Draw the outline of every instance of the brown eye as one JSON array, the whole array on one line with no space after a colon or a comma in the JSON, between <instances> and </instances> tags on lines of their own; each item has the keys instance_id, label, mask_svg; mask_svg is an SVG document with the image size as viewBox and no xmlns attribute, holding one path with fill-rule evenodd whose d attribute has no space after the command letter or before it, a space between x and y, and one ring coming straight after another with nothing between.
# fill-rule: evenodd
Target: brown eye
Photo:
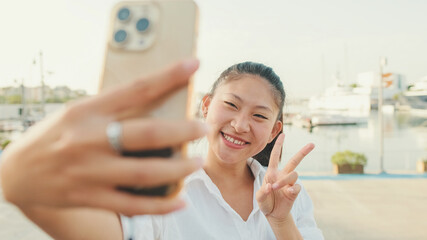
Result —
<instances>
[{"instance_id":1,"label":"brown eye","mask_svg":"<svg viewBox=\"0 0 427 240\"><path fill-rule=\"evenodd\" d=\"M224 101L226 104L236 109L238 109L236 105L230 102L226 101Z\"/></svg>"},{"instance_id":2,"label":"brown eye","mask_svg":"<svg viewBox=\"0 0 427 240\"><path fill-rule=\"evenodd\" d=\"M260 114L256 114L253 116L264 119L268 119L268 118Z\"/></svg>"}]
</instances>

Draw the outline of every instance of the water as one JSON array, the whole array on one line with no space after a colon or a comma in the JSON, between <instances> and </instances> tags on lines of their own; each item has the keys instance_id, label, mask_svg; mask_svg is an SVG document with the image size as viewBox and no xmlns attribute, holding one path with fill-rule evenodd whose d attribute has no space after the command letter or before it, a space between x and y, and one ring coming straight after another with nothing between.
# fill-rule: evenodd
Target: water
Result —
<instances>
[{"instance_id":1,"label":"water","mask_svg":"<svg viewBox=\"0 0 427 240\"><path fill-rule=\"evenodd\" d=\"M367 156L368 162L365 168L366 172L378 172L381 170L380 165L380 137L378 117L378 113L372 110L367 124L362 125L344 126L334 126L316 127L310 132L306 129L299 128L292 126L285 126L285 133L287 136L284 149L286 157L289 157L307 142L312 142L316 144L316 149L308 156L304 160L299 167L299 171L318 172L330 172L332 168L330 160L332 155L337 151L349 150L362 153ZM427 117L422 117L414 116L408 113L384 114L384 167L385 171L415 171L416 167L416 161L422 157L427 157Z\"/></svg>"},{"instance_id":2,"label":"water","mask_svg":"<svg viewBox=\"0 0 427 240\"><path fill-rule=\"evenodd\" d=\"M311 130L290 125L284 126L285 140L283 154L283 159L286 161L307 143L311 142L315 143L316 147L303 161L298 167L296 171L303 172L331 173L332 169L331 156L337 151L351 150L352 151L363 153L367 156L368 163L365 169L368 172L379 172L380 168L379 147L380 135L378 127L378 121L377 112L372 111L367 124L360 125L340 126L332 126L316 127ZM427 157L427 116L416 116L409 113L391 113L389 114L384 114L384 167L386 171L391 171L408 172L415 171L417 160L422 157ZM204 156L207 148L207 140L201 140L191 144L189 148L190 155L199 155ZM5 115L6 111L9 113L17 113L20 105L0 105L0 117ZM19 134L12 132L0 132L0 139L5 138L15 139ZM61 105L53 104L47 104L46 107L48 113L53 111L61 107Z\"/></svg>"},{"instance_id":3,"label":"water","mask_svg":"<svg viewBox=\"0 0 427 240\"><path fill-rule=\"evenodd\" d=\"M380 154L379 150L380 142L380 135L378 123L378 113L372 110L367 124L357 125L328 126L316 127L311 130L290 125L284 126L285 139L283 151L282 165L304 146L311 141L317 146L298 166L297 171L301 173L320 173L328 174L332 173L332 168L331 157L335 152L340 151L349 150L365 154L368 160L367 166L365 166L365 172L377 173L381 171L380 164ZM417 160L422 157L427 157L427 116L421 117L412 115L409 113L384 114L384 168L386 172L415 172ZM202 140L194 143L189 147L192 155L203 155L207 147L207 141Z\"/></svg>"}]
</instances>

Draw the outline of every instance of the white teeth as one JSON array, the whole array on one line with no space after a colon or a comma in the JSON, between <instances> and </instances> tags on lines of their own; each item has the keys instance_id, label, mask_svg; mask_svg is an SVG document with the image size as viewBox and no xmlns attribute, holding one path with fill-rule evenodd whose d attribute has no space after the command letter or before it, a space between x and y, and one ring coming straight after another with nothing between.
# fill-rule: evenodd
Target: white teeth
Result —
<instances>
[{"instance_id":1,"label":"white teeth","mask_svg":"<svg viewBox=\"0 0 427 240\"><path fill-rule=\"evenodd\" d=\"M244 142L237 140L236 140L233 138L225 134L224 135L225 139L230 142L234 143L235 144L242 145L246 144Z\"/></svg>"}]
</instances>

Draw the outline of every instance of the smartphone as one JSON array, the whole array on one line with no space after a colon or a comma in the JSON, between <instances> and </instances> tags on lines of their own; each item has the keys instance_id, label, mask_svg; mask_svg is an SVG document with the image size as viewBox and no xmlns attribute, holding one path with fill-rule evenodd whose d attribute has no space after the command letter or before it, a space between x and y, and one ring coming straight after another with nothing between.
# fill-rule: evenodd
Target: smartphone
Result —
<instances>
[{"instance_id":1,"label":"smartphone","mask_svg":"<svg viewBox=\"0 0 427 240\"><path fill-rule=\"evenodd\" d=\"M195 57L196 51L198 8L192 0L138 0L136 1L125 1L117 3L112 11L106 50L100 85L100 90L124 83L132 81L160 70L173 63L186 58ZM186 88L177 90L174 94L165 97L157 102L153 102L149 112L145 112L141 117L160 118L171 120L188 119L190 115L190 100L192 92L192 80ZM179 191L183 181L167 185L150 188L138 186L118 186L119 189L133 194L155 196L164 196L173 195ZM163 149L154 149L147 151L123 152L124 156L138 157L142 159L148 157L159 157L171 160L171 157L184 158L186 154L186 145L181 146L173 146Z\"/></svg>"}]
</instances>

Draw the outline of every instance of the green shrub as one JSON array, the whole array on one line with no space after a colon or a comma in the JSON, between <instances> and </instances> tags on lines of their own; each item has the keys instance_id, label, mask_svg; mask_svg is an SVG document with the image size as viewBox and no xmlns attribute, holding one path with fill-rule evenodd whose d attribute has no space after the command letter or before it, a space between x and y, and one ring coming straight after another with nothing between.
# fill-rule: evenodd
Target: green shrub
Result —
<instances>
[{"instance_id":1,"label":"green shrub","mask_svg":"<svg viewBox=\"0 0 427 240\"><path fill-rule=\"evenodd\" d=\"M356 165L364 165L364 167L367 163L367 159L365 155L360 153L357 153L347 150L342 152L337 152L332 156L331 161L331 162L335 164L340 165L348 164L353 167Z\"/></svg>"},{"instance_id":2,"label":"green shrub","mask_svg":"<svg viewBox=\"0 0 427 240\"><path fill-rule=\"evenodd\" d=\"M1 143L0 147L1 149L5 149L7 146L11 141L9 140L5 140L5 141Z\"/></svg>"}]
</instances>

